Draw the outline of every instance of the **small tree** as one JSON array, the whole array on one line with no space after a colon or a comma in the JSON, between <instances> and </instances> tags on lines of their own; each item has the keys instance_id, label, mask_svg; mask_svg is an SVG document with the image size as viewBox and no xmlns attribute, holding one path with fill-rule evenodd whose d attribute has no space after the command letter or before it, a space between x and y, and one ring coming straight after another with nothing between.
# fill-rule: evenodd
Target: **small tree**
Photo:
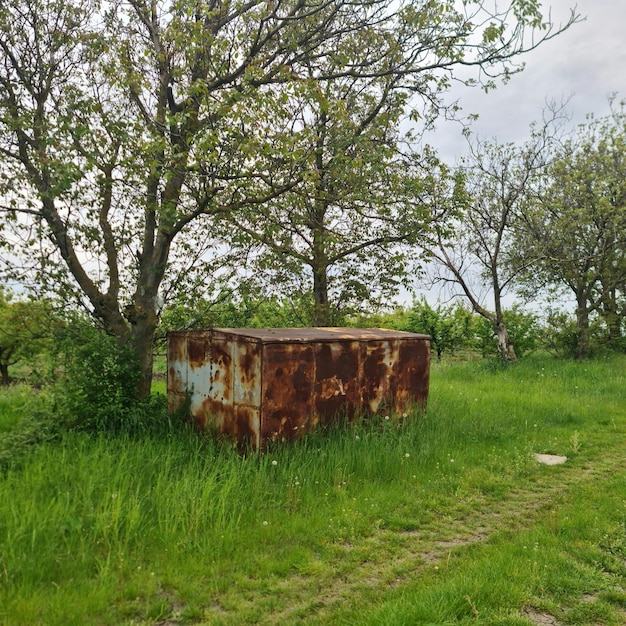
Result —
<instances>
[{"instance_id":1,"label":"small tree","mask_svg":"<svg viewBox=\"0 0 626 626\"><path fill-rule=\"evenodd\" d=\"M509 335L510 341L515 350L515 354L519 358L537 349L541 342L542 334L536 314L524 310L517 304L504 311L504 319ZM483 356L501 356L499 351L498 340L491 322L482 316L478 316L475 330L479 348Z\"/></svg>"},{"instance_id":2,"label":"small tree","mask_svg":"<svg viewBox=\"0 0 626 626\"><path fill-rule=\"evenodd\" d=\"M303 174L284 194L248 211L224 217L225 235L230 235L235 221L237 233L235 243L248 258L248 268L259 282L264 279L267 291L281 296L295 292L308 295L311 322L316 326L335 325L343 316L391 301L408 277L412 250L407 244L425 239L435 222L443 220L454 199L448 192L448 170L428 148L416 154L407 147L415 138L409 133L401 134L398 127L411 95L402 72L384 72L390 59L378 58L372 65L373 78L360 80L348 76L322 84L313 81L301 84L283 112L286 117L280 124L293 128L293 151L302 155ZM331 60L325 72L335 72L335 61Z\"/></svg>"},{"instance_id":3,"label":"small tree","mask_svg":"<svg viewBox=\"0 0 626 626\"><path fill-rule=\"evenodd\" d=\"M518 253L520 220L535 180L545 168L552 154L550 145L555 142L555 133L560 117L560 109L556 109L540 128L532 126L530 140L520 147L511 144L501 145L497 143L479 142L471 148L470 155L462 166L468 195L467 205L452 226L453 235L449 240L441 233L431 252L436 263L434 281L444 283L468 300L473 310L488 321L497 339L498 352L504 361L515 361L517 357L506 321L503 300L505 295L513 289L520 277L535 261L539 253L529 253L521 257Z\"/></svg>"},{"instance_id":4,"label":"small tree","mask_svg":"<svg viewBox=\"0 0 626 626\"><path fill-rule=\"evenodd\" d=\"M7 385L10 381L9 368L19 362L33 362L36 357L49 347L52 340L52 333L58 322L55 318L52 308L45 302L39 301L16 299L14 295L0 287L0 382Z\"/></svg>"},{"instance_id":5,"label":"small tree","mask_svg":"<svg viewBox=\"0 0 626 626\"><path fill-rule=\"evenodd\" d=\"M399 329L412 332L429 334L431 338L431 345L440 361L443 353L453 353L457 350L470 344L472 336L472 312L458 303L451 306L445 306L439 303L434 307L429 304L426 299L423 298L414 302L406 316L406 321L399 325Z\"/></svg>"},{"instance_id":6,"label":"small tree","mask_svg":"<svg viewBox=\"0 0 626 626\"><path fill-rule=\"evenodd\" d=\"M541 185L524 211L524 229L520 231L518 243L520 256L536 258L538 262L525 278L528 291L536 292L543 288L569 292L575 297L577 333L575 353L578 358L588 357L591 349L591 327L593 314L601 315L607 326L611 342L617 346L621 341L626 289L626 114L622 108L602 120L590 119L588 123L580 126L576 134L559 149L551 166L546 171Z\"/></svg>"},{"instance_id":7,"label":"small tree","mask_svg":"<svg viewBox=\"0 0 626 626\"><path fill-rule=\"evenodd\" d=\"M576 353L576 344L577 336L576 321L575 317L565 311L552 308L548 308L545 312L545 318L543 321L541 335L541 344L546 351L560 358L573 358Z\"/></svg>"}]
</instances>

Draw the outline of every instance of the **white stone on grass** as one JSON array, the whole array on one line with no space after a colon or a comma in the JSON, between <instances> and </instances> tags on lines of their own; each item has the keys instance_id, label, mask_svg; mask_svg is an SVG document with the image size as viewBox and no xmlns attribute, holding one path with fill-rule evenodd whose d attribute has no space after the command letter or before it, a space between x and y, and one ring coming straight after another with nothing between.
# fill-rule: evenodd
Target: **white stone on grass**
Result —
<instances>
[{"instance_id":1,"label":"white stone on grass","mask_svg":"<svg viewBox=\"0 0 626 626\"><path fill-rule=\"evenodd\" d=\"M534 456L537 462L548 465L557 465L565 463L567 461L567 457L563 456L547 454L543 454L535 453Z\"/></svg>"}]
</instances>

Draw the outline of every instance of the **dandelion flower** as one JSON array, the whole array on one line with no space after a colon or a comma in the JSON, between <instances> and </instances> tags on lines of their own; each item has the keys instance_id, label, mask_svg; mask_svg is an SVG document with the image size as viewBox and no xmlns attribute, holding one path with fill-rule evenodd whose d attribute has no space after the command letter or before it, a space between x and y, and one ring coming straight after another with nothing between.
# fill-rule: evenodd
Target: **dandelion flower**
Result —
<instances>
[{"instance_id":1,"label":"dandelion flower","mask_svg":"<svg viewBox=\"0 0 626 626\"><path fill-rule=\"evenodd\" d=\"M410 454L409 453L405 453L405 458L409 458L410 456Z\"/></svg>"},{"instance_id":2,"label":"dandelion flower","mask_svg":"<svg viewBox=\"0 0 626 626\"><path fill-rule=\"evenodd\" d=\"M277 466L278 463L277 460L272 460L272 464L273 466Z\"/></svg>"}]
</instances>

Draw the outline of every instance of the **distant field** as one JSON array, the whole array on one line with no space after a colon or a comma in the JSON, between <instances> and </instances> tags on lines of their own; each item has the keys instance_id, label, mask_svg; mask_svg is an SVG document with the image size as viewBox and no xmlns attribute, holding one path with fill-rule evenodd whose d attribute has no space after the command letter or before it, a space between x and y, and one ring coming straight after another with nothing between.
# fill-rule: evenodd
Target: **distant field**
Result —
<instances>
[{"instance_id":1,"label":"distant field","mask_svg":"<svg viewBox=\"0 0 626 626\"><path fill-rule=\"evenodd\" d=\"M76 434L35 448L19 466L0 476L0 625L101 625L252 624L439 625L626 624L626 357L612 357L601 361L573 362L531 357L505 369L487 362L433 364L429 405L426 415L380 416L369 422L310 437L261 455L241 456L231 447L181 431L159 439L97 438ZM28 390L17 387L0 390L0 433L13 428L20 413L28 409ZM551 467L536 463L533 452L568 456L566 464Z\"/></svg>"}]
</instances>

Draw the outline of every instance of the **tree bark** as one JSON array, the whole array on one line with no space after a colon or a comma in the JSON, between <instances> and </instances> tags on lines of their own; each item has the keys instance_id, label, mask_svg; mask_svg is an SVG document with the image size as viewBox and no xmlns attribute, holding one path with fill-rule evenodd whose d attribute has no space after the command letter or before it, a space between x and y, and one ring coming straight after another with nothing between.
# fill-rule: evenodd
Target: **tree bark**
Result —
<instances>
[{"instance_id":1,"label":"tree bark","mask_svg":"<svg viewBox=\"0 0 626 626\"><path fill-rule=\"evenodd\" d=\"M154 337L158 322L156 311L154 309L146 311L141 311L133 330L133 345L138 363L141 369L142 376L139 382L137 391L140 398L145 398L150 394L151 388L153 370L154 346Z\"/></svg>"},{"instance_id":2,"label":"tree bark","mask_svg":"<svg viewBox=\"0 0 626 626\"><path fill-rule=\"evenodd\" d=\"M502 359L506 362L516 362L517 358L514 349L504 318L504 314L501 296L502 292L496 265L492 269L492 283L494 291L495 314L492 320L497 340L498 350Z\"/></svg>"},{"instance_id":3,"label":"tree bark","mask_svg":"<svg viewBox=\"0 0 626 626\"><path fill-rule=\"evenodd\" d=\"M577 326L577 338L575 352L575 359L585 359L589 357L590 353L590 337L589 312L585 296L579 296L577 299L576 316Z\"/></svg>"},{"instance_id":4,"label":"tree bark","mask_svg":"<svg viewBox=\"0 0 626 626\"><path fill-rule=\"evenodd\" d=\"M608 289L602 299L602 305L598 311L606 323L608 332L608 346L614 349L620 347L622 343L623 335L621 326L623 317L619 309L617 298L616 289Z\"/></svg>"},{"instance_id":5,"label":"tree bark","mask_svg":"<svg viewBox=\"0 0 626 626\"><path fill-rule=\"evenodd\" d=\"M138 397L143 398L150 394L153 370L154 346L154 336L159 323L158 304L158 292L164 276L170 246L171 238L160 232L156 238L154 246L144 245L150 254L144 254L141 261L137 287L132 303L125 310L125 316L131 327L131 341L142 375L138 388Z\"/></svg>"},{"instance_id":6,"label":"tree bark","mask_svg":"<svg viewBox=\"0 0 626 626\"><path fill-rule=\"evenodd\" d=\"M313 268L314 314L314 325L322 327L326 326L330 326L330 309L328 299L328 279L326 267Z\"/></svg>"},{"instance_id":7,"label":"tree bark","mask_svg":"<svg viewBox=\"0 0 626 626\"><path fill-rule=\"evenodd\" d=\"M8 365L4 363L0 363L0 383L3 385L7 385L10 383L10 379L8 369Z\"/></svg>"},{"instance_id":8,"label":"tree bark","mask_svg":"<svg viewBox=\"0 0 626 626\"><path fill-rule=\"evenodd\" d=\"M498 346L498 350L502 359L508 362L516 362L517 360L513 344L510 338L507 327L502 319L494 324L494 327L496 334Z\"/></svg>"}]
</instances>

